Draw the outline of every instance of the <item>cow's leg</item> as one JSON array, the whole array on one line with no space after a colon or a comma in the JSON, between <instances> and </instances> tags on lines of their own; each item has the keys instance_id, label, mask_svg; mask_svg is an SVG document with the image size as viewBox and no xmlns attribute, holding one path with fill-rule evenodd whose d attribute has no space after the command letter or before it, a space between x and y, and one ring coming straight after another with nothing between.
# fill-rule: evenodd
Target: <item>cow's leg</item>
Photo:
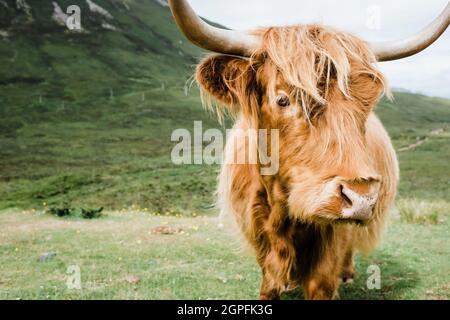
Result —
<instances>
[{"instance_id":1,"label":"cow's leg","mask_svg":"<svg viewBox=\"0 0 450 320\"><path fill-rule=\"evenodd\" d=\"M262 274L262 278L261 282L259 300L279 300L281 295L281 291L279 286L273 281L273 277L270 276L266 269L265 265L269 250L271 249L266 246L257 246L257 261L261 268Z\"/></svg>"},{"instance_id":2,"label":"cow's leg","mask_svg":"<svg viewBox=\"0 0 450 320\"><path fill-rule=\"evenodd\" d=\"M307 285L305 289L305 295L306 299L311 300L330 300L335 298L339 284L339 281L337 275L318 274L308 280Z\"/></svg>"},{"instance_id":3,"label":"cow's leg","mask_svg":"<svg viewBox=\"0 0 450 320\"><path fill-rule=\"evenodd\" d=\"M296 285L297 280L295 276L296 270L296 249L293 241L295 231L294 222L289 218L287 209L285 205L286 201L286 194L281 184L276 182L273 187L272 200L270 214L265 225L265 229L270 243L270 250L267 255L264 264L264 269L269 280L279 287L280 291L290 286Z\"/></svg>"},{"instance_id":4,"label":"cow's leg","mask_svg":"<svg viewBox=\"0 0 450 320\"><path fill-rule=\"evenodd\" d=\"M335 298L339 285L341 266L336 265L343 262L339 261L340 262L336 263L336 261L322 261L318 267L314 270L312 270L311 275L307 279L304 284L305 298L309 300L330 300Z\"/></svg>"},{"instance_id":5,"label":"cow's leg","mask_svg":"<svg viewBox=\"0 0 450 320\"><path fill-rule=\"evenodd\" d=\"M279 300L280 298L281 293L279 289L274 286L270 281L263 269L263 274L261 283L259 300Z\"/></svg>"},{"instance_id":6,"label":"cow's leg","mask_svg":"<svg viewBox=\"0 0 450 320\"><path fill-rule=\"evenodd\" d=\"M343 265L341 274L341 278L343 283L352 283L354 278L355 273L354 264L354 253L353 248L349 248L345 256L343 261Z\"/></svg>"},{"instance_id":7,"label":"cow's leg","mask_svg":"<svg viewBox=\"0 0 450 320\"><path fill-rule=\"evenodd\" d=\"M281 292L279 288L274 281L270 280L265 264L267 257L271 250L271 247L269 237L265 230L265 226L269 218L270 212L270 207L267 201L267 194L263 188L256 193L252 201L251 210L251 223L247 225L246 235L256 252L256 258L262 272L262 278L259 299L262 300L277 300L280 298Z\"/></svg>"},{"instance_id":8,"label":"cow's leg","mask_svg":"<svg viewBox=\"0 0 450 320\"><path fill-rule=\"evenodd\" d=\"M306 299L315 300L327 300L336 298L338 288L340 283L340 278L343 264L348 247L348 241L345 234L342 235L334 233L329 235L327 238L323 238L318 244L318 255L315 264L310 267L312 267L303 284Z\"/></svg>"},{"instance_id":9,"label":"cow's leg","mask_svg":"<svg viewBox=\"0 0 450 320\"><path fill-rule=\"evenodd\" d=\"M263 276L261 285L260 296L261 299L279 299L280 295L285 288L291 284L292 272L295 266L295 248L292 240L294 231L290 223L286 209L282 202L286 200L280 186L274 190L276 194L269 205L268 195L264 189L259 191L253 199L251 209L251 224L247 225L246 234L256 252L257 260L261 268Z\"/></svg>"}]
</instances>

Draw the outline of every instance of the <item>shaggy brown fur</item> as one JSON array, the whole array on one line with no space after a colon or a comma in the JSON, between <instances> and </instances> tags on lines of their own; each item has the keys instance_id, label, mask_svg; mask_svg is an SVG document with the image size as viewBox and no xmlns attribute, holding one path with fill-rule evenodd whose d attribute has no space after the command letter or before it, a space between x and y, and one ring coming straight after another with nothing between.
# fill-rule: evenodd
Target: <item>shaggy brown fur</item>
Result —
<instances>
[{"instance_id":1,"label":"shaggy brown fur","mask_svg":"<svg viewBox=\"0 0 450 320\"><path fill-rule=\"evenodd\" d=\"M259 171L260 165L243 164L224 164L219 179L219 203L223 212L231 212L236 218L244 234L256 252L257 260L262 270L261 298L276 299L286 289L301 285L308 299L330 299L335 297L340 277L353 278L353 255L356 250L370 250L376 245L383 227L385 215L395 196L398 177L398 164L389 138L382 125L372 111L386 85L383 75L374 67L376 59L363 41L351 35L318 25L263 29L255 32L264 39L262 47L249 59L214 54L202 62L197 68L197 80L206 93L206 104L212 107L210 96L225 107L216 107L220 115L226 110L235 116L234 134L238 139L227 142L225 163L239 152L250 152L249 140L239 136L251 129L278 129L280 135L279 172L272 176L262 176ZM343 185L362 195L375 188L379 188L379 197L370 220L362 224L342 219L341 213L347 202L340 190ZM280 95L288 96L290 106L280 107L276 101Z\"/></svg>"}]
</instances>

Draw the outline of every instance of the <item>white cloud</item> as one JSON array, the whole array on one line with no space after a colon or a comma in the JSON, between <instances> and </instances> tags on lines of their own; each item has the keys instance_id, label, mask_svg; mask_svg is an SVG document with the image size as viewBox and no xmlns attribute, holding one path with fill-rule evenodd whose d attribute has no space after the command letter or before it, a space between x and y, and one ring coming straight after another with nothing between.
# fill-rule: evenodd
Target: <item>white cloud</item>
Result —
<instances>
[{"instance_id":1,"label":"white cloud","mask_svg":"<svg viewBox=\"0 0 450 320\"><path fill-rule=\"evenodd\" d=\"M435 0L431 1L415 0L372 0L368 1L354 0L335 1L331 0L229 0L225 1L217 0L189 0L196 12L204 17L235 29L253 29L260 26L283 25L318 22L333 26L342 30L350 31L370 41L387 40L393 40L414 34L433 20L443 9L447 4L449 0ZM422 53L406 59L381 64L382 69L390 80L392 86L433 95L450 97L450 31L448 30L436 43ZM380 29L371 31L367 26L371 6L377 6L380 11Z\"/></svg>"}]
</instances>

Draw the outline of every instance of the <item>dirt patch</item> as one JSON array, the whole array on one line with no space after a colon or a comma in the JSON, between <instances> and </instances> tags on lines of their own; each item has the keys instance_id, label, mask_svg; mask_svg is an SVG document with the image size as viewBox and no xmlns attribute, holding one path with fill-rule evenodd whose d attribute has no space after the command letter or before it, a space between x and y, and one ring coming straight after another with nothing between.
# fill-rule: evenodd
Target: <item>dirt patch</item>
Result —
<instances>
[{"instance_id":1,"label":"dirt patch","mask_svg":"<svg viewBox=\"0 0 450 320\"><path fill-rule=\"evenodd\" d=\"M170 235L177 234L182 232L182 229L168 226L160 226L153 228L150 232L151 234L164 235Z\"/></svg>"},{"instance_id":2,"label":"dirt patch","mask_svg":"<svg viewBox=\"0 0 450 320\"><path fill-rule=\"evenodd\" d=\"M409 145L406 147L399 149L399 152L403 152L412 150L422 145L428 141L429 139L427 136L426 138L419 140L418 141L414 143Z\"/></svg>"},{"instance_id":3,"label":"dirt patch","mask_svg":"<svg viewBox=\"0 0 450 320\"><path fill-rule=\"evenodd\" d=\"M445 129L443 128L439 128L431 131L430 132L427 137L417 140L416 142L405 147L399 149L398 151L401 152L409 151L415 149L420 146L424 144L430 140L430 136L438 136L445 132Z\"/></svg>"}]
</instances>

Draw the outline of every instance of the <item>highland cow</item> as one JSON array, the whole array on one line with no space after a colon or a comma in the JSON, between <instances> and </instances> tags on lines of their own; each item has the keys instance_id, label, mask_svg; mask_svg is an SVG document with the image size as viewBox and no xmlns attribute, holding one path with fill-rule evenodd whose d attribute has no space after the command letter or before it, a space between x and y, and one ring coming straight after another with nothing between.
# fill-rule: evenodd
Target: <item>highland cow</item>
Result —
<instances>
[{"instance_id":1,"label":"highland cow","mask_svg":"<svg viewBox=\"0 0 450 320\"><path fill-rule=\"evenodd\" d=\"M386 80L378 69L376 63L410 56L428 47L446 30L450 20L450 4L438 18L418 35L399 42L368 43L351 34L318 24L267 28L248 33L214 28L200 20L185 0L170 0L170 5L178 25L190 40L201 47L218 53L207 58L198 65L196 75L198 83L207 95L225 107L217 107L219 112L227 111L235 117L234 129L239 133L255 129L277 129L279 133L279 169L275 175L261 175L258 164L229 164L233 161L225 161L220 174L218 191L221 210L234 215L244 235L255 251L258 264L262 269L261 299L276 299L287 289L301 287L307 299L330 299L335 298L340 281L348 282L354 275L353 259L356 251L370 251L378 243L386 216L395 198L399 175L397 159L388 134L373 111L382 93L390 94ZM249 140L243 138L225 148L225 158L233 159L238 152L259 151L249 145Z\"/></svg>"}]
</instances>

